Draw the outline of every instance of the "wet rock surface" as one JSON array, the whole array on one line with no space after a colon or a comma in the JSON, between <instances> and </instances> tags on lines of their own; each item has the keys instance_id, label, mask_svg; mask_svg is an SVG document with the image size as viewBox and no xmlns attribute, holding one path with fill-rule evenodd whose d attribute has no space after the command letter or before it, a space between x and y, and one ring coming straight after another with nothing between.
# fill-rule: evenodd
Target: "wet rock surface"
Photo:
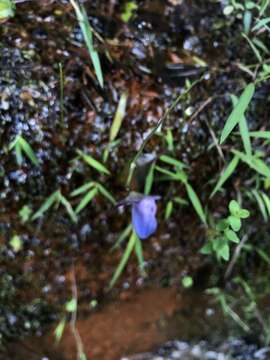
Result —
<instances>
[{"instance_id":1,"label":"wet rock surface","mask_svg":"<svg viewBox=\"0 0 270 360\"><path fill-rule=\"evenodd\" d=\"M255 345L246 343L244 340L234 340L225 342L221 345L213 347L206 342L201 342L193 345L189 343L181 341L173 341L167 343L157 351L152 353L146 353L129 357L124 357L120 360L233 360L267 360L270 356L270 347L259 348Z\"/></svg>"},{"instance_id":2,"label":"wet rock surface","mask_svg":"<svg viewBox=\"0 0 270 360\"><path fill-rule=\"evenodd\" d=\"M69 1L27 1L17 4L16 16L1 26L0 71L0 157L0 179L1 193L0 224L1 260L0 281L1 289L0 328L4 342L10 343L27 334L35 334L40 340L48 324L60 320L65 302L71 297L71 267L74 263L78 286L80 310L88 318L92 313L88 305L93 299L99 303L133 296L138 290L153 284L158 287L179 285L182 277L189 273L194 274L195 286L204 287L211 272L208 265L198 252L205 239L204 231L192 209L178 207L169 221L164 221L164 214L159 210L159 229L153 237L143 244L148 279L138 275L136 259L130 260L125 274L111 293L107 291L110 279L123 254L122 247L114 252L109 251L130 219L130 214L116 209L99 195L81 214L77 225L71 222L64 208L54 209L38 221L22 222L19 212L26 204L34 213L45 199L59 188L65 197L89 179L99 180L111 190L117 200L127 195L125 184L127 165L141 145L145 137L180 93L185 90L187 81L201 80L174 110L164 125L164 132L170 130L175 133L174 155L190 166L190 180L195 188L199 189L202 202L214 206L208 199L214 180L212 176L223 168L223 162L216 154L211 133L217 133L223 125L231 104L228 93L239 93L249 76L238 68L241 57L251 53L246 43L237 36L239 23L228 24L222 13L222 6L219 2L193 1L138 1L139 8L129 23L123 23L120 18L123 7L122 1L83 1L93 28L105 41L95 40L95 45L100 54L105 80L105 89L99 87L72 8ZM127 112L119 135L120 144L112 149L108 166L113 175L100 177L86 165L78 161L76 150L80 149L100 160L109 140L109 130L121 95L125 90L128 94ZM267 121L268 112L269 84L264 84L257 90L254 103L249 120L252 128L257 129ZM19 133L30 143L39 161L39 166L35 166L26 158L19 167L14 152L9 150L9 145ZM166 188L161 181L154 184L154 193L161 195L164 203L173 195L186 196L182 187ZM147 145L145 152L157 156L166 149L166 141L160 136L155 136ZM9 242L16 233L22 239L22 249L16 253ZM222 213L226 207L228 194L222 193L215 211ZM61 105L59 63L64 71L64 97ZM30 358L29 344L24 352L18 345L18 360ZM104 338L101 338L97 359L105 359ZM138 342L133 344L132 353L148 351L139 347ZM199 345L202 355L209 351L207 342ZM3 359L15 359L14 353L3 352ZM55 350L50 359L65 358ZM239 189L238 181L232 181L231 189ZM187 354L192 352L196 346L188 345ZM49 356L36 353L32 359ZM159 344L169 339L156 337ZM76 200L69 198L73 207L77 205ZM136 190L140 181L136 181L132 185ZM87 333L89 324L85 325L83 332ZM172 344L171 352L179 350ZM119 351L110 356L122 356ZM208 100L207 106L200 110Z\"/></svg>"}]
</instances>

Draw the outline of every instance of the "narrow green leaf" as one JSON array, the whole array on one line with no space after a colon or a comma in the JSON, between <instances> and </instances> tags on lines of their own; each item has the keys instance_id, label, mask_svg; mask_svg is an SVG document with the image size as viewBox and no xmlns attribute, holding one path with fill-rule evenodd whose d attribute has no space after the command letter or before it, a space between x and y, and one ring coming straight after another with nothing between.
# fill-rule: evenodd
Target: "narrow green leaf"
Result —
<instances>
[{"instance_id":1,"label":"narrow green leaf","mask_svg":"<svg viewBox=\"0 0 270 360\"><path fill-rule=\"evenodd\" d=\"M257 48L251 39L249 39L249 38L246 34L242 33L242 35L246 40L250 46L256 57L259 63L262 63L263 59L261 55L259 50Z\"/></svg>"},{"instance_id":2,"label":"narrow green leaf","mask_svg":"<svg viewBox=\"0 0 270 360\"><path fill-rule=\"evenodd\" d=\"M124 230L120 235L114 246L113 246L111 250L113 250L119 247L124 240L129 236L132 230L132 224L130 223Z\"/></svg>"},{"instance_id":3,"label":"narrow green leaf","mask_svg":"<svg viewBox=\"0 0 270 360\"><path fill-rule=\"evenodd\" d=\"M77 222L77 217L71 205L67 199L61 194L60 193L60 197L59 199L62 205L64 206L72 221L75 223Z\"/></svg>"},{"instance_id":4,"label":"narrow green leaf","mask_svg":"<svg viewBox=\"0 0 270 360\"><path fill-rule=\"evenodd\" d=\"M76 196L80 195L80 194L85 192L94 186L95 186L95 183L91 181L92 182L89 182L74 190L74 191L69 195L73 197Z\"/></svg>"},{"instance_id":5,"label":"narrow green leaf","mask_svg":"<svg viewBox=\"0 0 270 360\"><path fill-rule=\"evenodd\" d=\"M197 195L191 186L187 183L185 184L188 195L189 198L195 210L200 218L204 224L207 224L206 219L206 217L200 201Z\"/></svg>"},{"instance_id":6,"label":"narrow green leaf","mask_svg":"<svg viewBox=\"0 0 270 360\"><path fill-rule=\"evenodd\" d=\"M32 216L32 220L34 220L42 216L54 203L59 201L59 197L60 193L59 190L57 190L47 198L36 213Z\"/></svg>"},{"instance_id":7,"label":"narrow green leaf","mask_svg":"<svg viewBox=\"0 0 270 360\"><path fill-rule=\"evenodd\" d=\"M264 18L258 21L254 27L253 26L252 31L254 31L258 30L266 25L270 22L270 17L266 17L268 18Z\"/></svg>"},{"instance_id":8,"label":"narrow green leaf","mask_svg":"<svg viewBox=\"0 0 270 360\"><path fill-rule=\"evenodd\" d=\"M78 150L77 151L77 152L89 166L95 169L101 173L104 173L108 175L110 174L109 170L101 163L95 159L91 156L83 153L82 151Z\"/></svg>"},{"instance_id":9,"label":"narrow green leaf","mask_svg":"<svg viewBox=\"0 0 270 360\"><path fill-rule=\"evenodd\" d=\"M167 143L168 149L168 151L172 152L173 150L174 152L174 142L173 133L171 128L168 128L165 137Z\"/></svg>"},{"instance_id":10,"label":"narrow green leaf","mask_svg":"<svg viewBox=\"0 0 270 360\"><path fill-rule=\"evenodd\" d=\"M127 93L124 92L121 96L119 101L115 115L113 120L112 125L110 129L110 133L109 140L111 142L113 142L117 136L121 126L123 119L125 115L126 109L127 100L128 96Z\"/></svg>"},{"instance_id":11,"label":"narrow green leaf","mask_svg":"<svg viewBox=\"0 0 270 360\"><path fill-rule=\"evenodd\" d=\"M170 177L170 179L176 181L180 181L184 183L187 181L187 177L185 173L182 170L181 174L179 171L175 173L172 172L162 168L156 165L155 168L158 171Z\"/></svg>"},{"instance_id":12,"label":"narrow green leaf","mask_svg":"<svg viewBox=\"0 0 270 360\"><path fill-rule=\"evenodd\" d=\"M232 150L232 152L236 155L244 162L250 166L248 167L250 167L260 174L268 178L270 178L270 169L268 165L262 160L257 158L254 156L250 158L245 154L236 150Z\"/></svg>"},{"instance_id":13,"label":"narrow green leaf","mask_svg":"<svg viewBox=\"0 0 270 360\"><path fill-rule=\"evenodd\" d=\"M174 166L177 168L182 169L188 166L182 162L171 157L166 155L161 155L159 159L164 162Z\"/></svg>"},{"instance_id":14,"label":"narrow green leaf","mask_svg":"<svg viewBox=\"0 0 270 360\"><path fill-rule=\"evenodd\" d=\"M54 331L54 334L56 342L59 342L61 339L65 328L66 322L66 318L64 318L66 317L62 318L60 322L58 324Z\"/></svg>"},{"instance_id":15,"label":"narrow green leaf","mask_svg":"<svg viewBox=\"0 0 270 360\"><path fill-rule=\"evenodd\" d=\"M270 131L253 131L249 132L249 133L251 137L259 138L268 139L270 140Z\"/></svg>"},{"instance_id":16,"label":"narrow green leaf","mask_svg":"<svg viewBox=\"0 0 270 360\"><path fill-rule=\"evenodd\" d=\"M268 220L268 216L266 211L265 204L262 197L261 198L261 194L256 190L252 190L251 192L256 200L262 215L265 222L269 221Z\"/></svg>"},{"instance_id":17,"label":"narrow green leaf","mask_svg":"<svg viewBox=\"0 0 270 360\"><path fill-rule=\"evenodd\" d=\"M270 199L268 195L267 195L263 192L261 192L261 195L264 201L264 203L268 213L268 218L270 218Z\"/></svg>"},{"instance_id":18,"label":"narrow green leaf","mask_svg":"<svg viewBox=\"0 0 270 360\"><path fill-rule=\"evenodd\" d=\"M110 282L109 286L110 290L114 285L122 273L127 263L132 251L133 250L136 243L137 237L134 231L133 231L131 235L128 243L124 253L122 257L121 258L120 262L117 267Z\"/></svg>"},{"instance_id":19,"label":"narrow green leaf","mask_svg":"<svg viewBox=\"0 0 270 360\"><path fill-rule=\"evenodd\" d=\"M165 216L165 220L168 220L170 217L172 213L173 209L173 201L168 201L167 206L166 204Z\"/></svg>"},{"instance_id":20,"label":"narrow green leaf","mask_svg":"<svg viewBox=\"0 0 270 360\"><path fill-rule=\"evenodd\" d=\"M245 151L247 155L247 156L252 157L252 149L251 144L248 127L247 122L245 116L244 116L240 119L239 124L240 132L242 139Z\"/></svg>"},{"instance_id":21,"label":"narrow green leaf","mask_svg":"<svg viewBox=\"0 0 270 360\"><path fill-rule=\"evenodd\" d=\"M139 268L142 276L144 276L146 275L144 269L145 264L144 259L143 253L142 244L141 240L136 236L135 251L138 260L139 266Z\"/></svg>"},{"instance_id":22,"label":"narrow green leaf","mask_svg":"<svg viewBox=\"0 0 270 360\"><path fill-rule=\"evenodd\" d=\"M32 148L29 144L24 138L20 136L18 140L19 143L22 149L26 155L32 162L34 165L38 166L39 164L39 162Z\"/></svg>"},{"instance_id":23,"label":"narrow green leaf","mask_svg":"<svg viewBox=\"0 0 270 360\"><path fill-rule=\"evenodd\" d=\"M253 96L255 89L255 87L253 83L248 84L245 89L241 95L237 104L234 108L227 120L223 129L221 136L220 143L222 144L230 134L231 132L243 116Z\"/></svg>"},{"instance_id":24,"label":"narrow green leaf","mask_svg":"<svg viewBox=\"0 0 270 360\"><path fill-rule=\"evenodd\" d=\"M145 181L144 192L145 195L149 195L151 191L154 180L154 173L155 167L155 163L154 161L151 165L149 170Z\"/></svg>"},{"instance_id":25,"label":"narrow green leaf","mask_svg":"<svg viewBox=\"0 0 270 360\"><path fill-rule=\"evenodd\" d=\"M239 124L240 134L241 135L245 151L247 155L247 156L251 157L252 155L252 149L251 144L248 127L247 122L245 116L244 116L239 120ZM238 99L235 95L232 95L233 106L235 107L237 105Z\"/></svg>"},{"instance_id":26,"label":"narrow green leaf","mask_svg":"<svg viewBox=\"0 0 270 360\"><path fill-rule=\"evenodd\" d=\"M21 166L23 161L22 153L22 149L20 143L17 141L15 144L15 152L16 160L18 165Z\"/></svg>"},{"instance_id":27,"label":"narrow green leaf","mask_svg":"<svg viewBox=\"0 0 270 360\"><path fill-rule=\"evenodd\" d=\"M116 202L114 198L106 188L102 185L98 183L97 182L96 186L100 193L106 198L114 205L116 205Z\"/></svg>"},{"instance_id":28,"label":"narrow green leaf","mask_svg":"<svg viewBox=\"0 0 270 360\"><path fill-rule=\"evenodd\" d=\"M189 204L188 203L187 200L184 199L178 196L174 196L176 197L173 197L173 201L181 206L185 206Z\"/></svg>"},{"instance_id":29,"label":"narrow green leaf","mask_svg":"<svg viewBox=\"0 0 270 360\"><path fill-rule=\"evenodd\" d=\"M76 13L77 18L87 47L92 63L94 67L97 78L101 87L103 87L103 76L99 58L97 51L94 49L93 42L93 38L92 31L88 18L87 14L83 5L79 5L75 0L70 0L71 3Z\"/></svg>"},{"instance_id":30,"label":"narrow green leaf","mask_svg":"<svg viewBox=\"0 0 270 360\"><path fill-rule=\"evenodd\" d=\"M215 187L210 196L211 197L213 197L217 191L219 191L223 185L233 173L237 166L239 161L239 158L236 154L221 175Z\"/></svg>"},{"instance_id":31,"label":"narrow green leaf","mask_svg":"<svg viewBox=\"0 0 270 360\"><path fill-rule=\"evenodd\" d=\"M75 210L76 215L77 214L84 209L91 200L97 195L98 191L98 189L96 188L94 188L88 192L83 198L78 205Z\"/></svg>"},{"instance_id":32,"label":"narrow green leaf","mask_svg":"<svg viewBox=\"0 0 270 360\"><path fill-rule=\"evenodd\" d=\"M259 248L256 248L257 253L258 253L265 262L269 265L270 265L270 258L268 254L266 252Z\"/></svg>"},{"instance_id":33,"label":"narrow green leaf","mask_svg":"<svg viewBox=\"0 0 270 360\"><path fill-rule=\"evenodd\" d=\"M13 148L14 148L17 142L20 135L17 135L14 140L10 143L8 148L10 152Z\"/></svg>"}]
</instances>

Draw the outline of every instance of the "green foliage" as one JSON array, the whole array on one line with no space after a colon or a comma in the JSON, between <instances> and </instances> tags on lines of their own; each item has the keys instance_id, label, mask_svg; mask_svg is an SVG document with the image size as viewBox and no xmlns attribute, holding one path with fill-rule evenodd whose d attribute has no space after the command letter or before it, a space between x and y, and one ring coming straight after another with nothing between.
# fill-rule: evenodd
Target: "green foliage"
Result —
<instances>
[{"instance_id":1,"label":"green foliage","mask_svg":"<svg viewBox=\"0 0 270 360\"><path fill-rule=\"evenodd\" d=\"M60 338L62 338L66 323L66 317L63 317L58 324L55 329L54 332L55 339L57 343L62 339Z\"/></svg>"},{"instance_id":2,"label":"green foliage","mask_svg":"<svg viewBox=\"0 0 270 360\"><path fill-rule=\"evenodd\" d=\"M218 260L221 259L228 261L230 257L230 243L232 242L238 244L240 240L237 233L241 228L241 219L246 219L249 215L249 211L241 208L239 204L235 200L231 200L229 204L229 209L230 215L226 218L218 221L215 227L209 230L209 238L208 242L204 245L200 251L203 254L215 254Z\"/></svg>"},{"instance_id":3,"label":"green foliage","mask_svg":"<svg viewBox=\"0 0 270 360\"><path fill-rule=\"evenodd\" d=\"M239 158L236 154L224 170L221 175L213 191L212 192L210 197L212 197L220 190L223 185L230 177L234 172L239 162Z\"/></svg>"},{"instance_id":4,"label":"green foliage","mask_svg":"<svg viewBox=\"0 0 270 360\"><path fill-rule=\"evenodd\" d=\"M13 1L11 0L0 0L0 20L5 19L11 17L13 17L15 13L15 5Z\"/></svg>"},{"instance_id":5,"label":"green foliage","mask_svg":"<svg viewBox=\"0 0 270 360\"><path fill-rule=\"evenodd\" d=\"M91 181L74 190L70 195L72 196L72 197L80 195L84 193L86 193L85 194L78 205L75 210L76 215L77 214L83 210L98 194L100 194L106 198L115 206L116 202L114 198L106 188L102 185L96 182Z\"/></svg>"},{"instance_id":6,"label":"green foliage","mask_svg":"<svg viewBox=\"0 0 270 360\"><path fill-rule=\"evenodd\" d=\"M136 2L134 1L128 1L125 3L124 10L121 15L121 17L122 21L127 23L130 19L135 11L137 10L138 6Z\"/></svg>"},{"instance_id":7,"label":"green foliage","mask_svg":"<svg viewBox=\"0 0 270 360\"><path fill-rule=\"evenodd\" d=\"M206 217L205 213L198 196L188 181L188 177L186 173L183 168L187 167L185 164L178 160L166 155L162 155L159 159L163 162L174 167L173 172L164 168L160 166L155 166L155 169L166 176L164 180L175 181L179 181L184 185L187 192L188 197L196 212L199 217L204 224L207 224Z\"/></svg>"},{"instance_id":8,"label":"green foliage","mask_svg":"<svg viewBox=\"0 0 270 360\"><path fill-rule=\"evenodd\" d=\"M76 312L77 310L77 300L74 298L72 298L72 299L68 301L65 305L65 310L70 313Z\"/></svg>"},{"instance_id":9,"label":"green foliage","mask_svg":"<svg viewBox=\"0 0 270 360\"><path fill-rule=\"evenodd\" d=\"M207 293L213 295L219 303L223 312L225 316L232 318L235 323L237 324L246 332L250 331L250 327L246 324L246 322L242 320L238 314L234 311L232 305L229 303L232 302L230 297L222 290L216 287L207 290Z\"/></svg>"},{"instance_id":10,"label":"green foliage","mask_svg":"<svg viewBox=\"0 0 270 360\"><path fill-rule=\"evenodd\" d=\"M93 42L93 32L90 24L88 18L86 11L82 4L78 4L75 0L69 0L72 5L75 11L77 18L79 24L90 56L99 83L102 88L104 84L102 69L101 68L99 56L97 51L95 50Z\"/></svg>"},{"instance_id":11,"label":"green foliage","mask_svg":"<svg viewBox=\"0 0 270 360\"><path fill-rule=\"evenodd\" d=\"M109 284L109 288L112 288L115 284L118 279L122 273L129 259L132 252L135 247L137 242L140 242L140 240L137 236L135 232L131 230L131 234L127 245L123 255L117 267Z\"/></svg>"},{"instance_id":12,"label":"green foliage","mask_svg":"<svg viewBox=\"0 0 270 360\"><path fill-rule=\"evenodd\" d=\"M28 142L20 135L17 135L15 139L15 140L10 143L9 148L10 152L14 147L17 163L20 167L21 166L23 162L23 153L34 165L38 166L39 162L32 148Z\"/></svg>"},{"instance_id":13,"label":"green foliage","mask_svg":"<svg viewBox=\"0 0 270 360\"><path fill-rule=\"evenodd\" d=\"M233 110L227 120L223 129L220 140L220 144L222 144L230 134L231 132L234 128L244 116L244 114L253 96L255 89L254 83L250 83L252 84L247 85L240 97L236 105L234 106Z\"/></svg>"},{"instance_id":14,"label":"green foliage","mask_svg":"<svg viewBox=\"0 0 270 360\"><path fill-rule=\"evenodd\" d=\"M23 247L23 243L21 239L18 235L14 234L9 242L10 245L12 249L15 253L19 252Z\"/></svg>"},{"instance_id":15,"label":"green foliage","mask_svg":"<svg viewBox=\"0 0 270 360\"><path fill-rule=\"evenodd\" d=\"M46 199L38 210L39 211L35 212L31 219L33 220L33 221L42 216L43 216L54 204L56 208L61 204L64 206L68 214L73 222L75 223L77 222L77 218L76 214L72 208L72 207L66 198L62 195L60 190L58 190L53 193Z\"/></svg>"},{"instance_id":16,"label":"green foliage","mask_svg":"<svg viewBox=\"0 0 270 360\"><path fill-rule=\"evenodd\" d=\"M255 200L261 213L263 218L265 222L268 222L270 218L270 197L264 192L259 190L253 189L251 191L247 191L246 194L248 195L250 199L254 201Z\"/></svg>"},{"instance_id":17,"label":"green foliage","mask_svg":"<svg viewBox=\"0 0 270 360\"><path fill-rule=\"evenodd\" d=\"M98 171L101 175L103 173L109 175L110 175L110 173L109 171L102 163L95 159L91 156L86 154L79 150L77 150L77 153L79 156L81 158L91 167Z\"/></svg>"},{"instance_id":18,"label":"green foliage","mask_svg":"<svg viewBox=\"0 0 270 360\"><path fill-rule=\"evenodd\" d=\"M29 206L25 205L20 209L19 214L20 218L22 223L24 223L31 219L32 210Z\"/></svg>"},{"instance_id":19,"label":"green foliage","mask_svg":"<svg viewBox=\"0 0 270 360\"><path fill-rule=\"evenodd\" d=\"M109 151L115 143L115 140L121 127L123 119L124 119L126 111L126 107L128 96L128 95L125 91L121 96L119 101L115 115L110 129L109 142L109 143L104 152L103 159L104 162L106 162L109 154Z\"/></svg>"},{"instance_id":20,"label":"green foliage","mask_svg":"<svg viewBox=\"0 0 270 360\"><path fill-rule=\"evenodd\" d=\"M189 288L193 286L193 281L192 277L188 276L184 276L182 279L182 286L185 288Z\"/></svg>"}]
</instances>

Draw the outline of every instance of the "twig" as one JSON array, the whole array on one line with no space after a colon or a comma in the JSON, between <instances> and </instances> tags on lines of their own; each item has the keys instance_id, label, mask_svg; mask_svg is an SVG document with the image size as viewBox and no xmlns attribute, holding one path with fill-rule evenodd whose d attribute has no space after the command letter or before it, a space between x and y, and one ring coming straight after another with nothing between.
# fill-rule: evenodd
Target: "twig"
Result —
<instances>
[{"instance_id":1,"label":"twig","mask_svg":"<svg viewBox=\"0 0 270 360\"><path fill-rule=\"evenodd\" d=\"M248 239L248 236L246 235L244 235L242 239L238 245L235 250L232 258L228 266L224 276L225 280L227 280L230 276L237 260L244 245Z\"/></svg>"},{"instance_id":2,"label":"twig","mask_svg":"<svg viewBox=\"0 0 270 360\"><path fill-rule=\"evenodd\" d=\"M194 86L195 86L204 79L204 75L199 78L199 79L195 81L189 86L187 90L180 94L172 104L165 112L163 116L160 118L155 126L150 132L144 140L141 146L133 159L130 164L129 168L129 172L127 180L126 185L129 188L133 175L134 171L136 167L136 163L138 159L141 155L146 145L151 138L156 132L160 126L164 124L165 121L169 115L177 105L183 97L189 93Z\"/></svg>"},{"instance_id":3,"label":"twig","mask_svg":"<svg viewBox=\"0 0 270 360\"><path fill-rule=\"evenodd\" d=\"M76 307L75 311L72 312L71 317L70 325L71 331L72 332L75 339L77 350L77 360L81 360L81 355L84 354L83 341L82 343L81 337L78 330L76 326L77 316L77 315L78 293L76 281L74 263L72 266L71 275L72 293L72 297L75 301L76 303Z\"/></svg>"}]
</instances>

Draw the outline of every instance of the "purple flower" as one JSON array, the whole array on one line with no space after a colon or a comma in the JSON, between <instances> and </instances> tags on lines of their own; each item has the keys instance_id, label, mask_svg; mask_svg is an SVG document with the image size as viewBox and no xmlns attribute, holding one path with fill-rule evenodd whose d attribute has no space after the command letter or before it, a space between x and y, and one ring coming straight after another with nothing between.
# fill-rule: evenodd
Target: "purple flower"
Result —
<instances>
[{"instance_id":1,"label":"purple flower","mask_svg":"<svg viewBox=\"0 0 270 360\"><path fill-rule=\"evenodd\" d=\"M157 225L156 213L157 209L156 201L161 197L157 196L142 196L139 201L134 201L132 205L132 221L133 227L137 235L141 239L146 239L156 231Z\"/></svg>"},{"instance_id":2,"label":"purple flower","mask_svg":"<svg viewBox=\"0 0 270 360\"><path fill-rule=\"evenodd\" d=\"M132 206L132 222L133 228L137 235L141 239L146 239L156 231L157 226L156 213L157 209L156 200L160 199L160 196L156 196L144 195L134 192L130 192L129 196L119 202L116 206L128 206L126 205Z\"/></svg>"}]
</instances>

